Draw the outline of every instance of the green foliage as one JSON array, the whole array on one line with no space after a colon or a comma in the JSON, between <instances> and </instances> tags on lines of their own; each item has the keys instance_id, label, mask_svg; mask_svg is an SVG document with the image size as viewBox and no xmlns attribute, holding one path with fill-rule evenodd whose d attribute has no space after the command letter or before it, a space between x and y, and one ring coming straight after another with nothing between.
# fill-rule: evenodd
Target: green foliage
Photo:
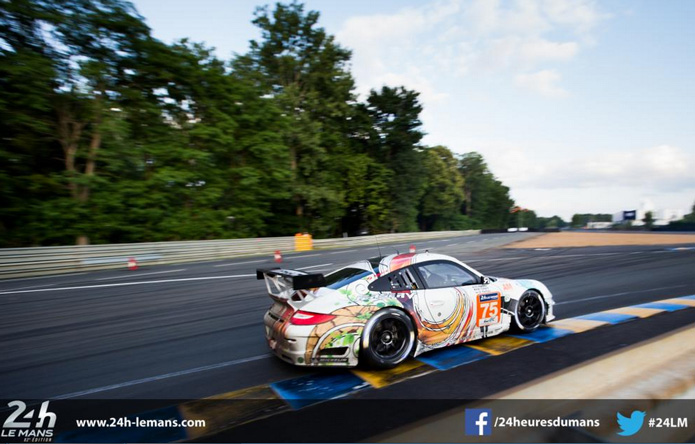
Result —
<instances>
[{"instance_id":1,"label":"green foliage","mask_svg":"<svg viewBox=\"0 0 695 444\"><path fill-rule=\"evenodd\" d=\"M683 219L681 220L685 223L695 223L695 203L694 203L691 209L691 213L685 215Z\"/></svg>"},{"instance_id":2,"label":"green foliage","mask_svg":"<svg viewBox=\"0 0 695 444\"><path fill-rule=\"evenodd\" d=\"M510 212L515 202L509 197L509 189L493 176L480 153L472 152L464 155L460 158L459 170L465 179L464 189L465 197L464 214L476 222L477 226L484 228L508 228L510 221Z\"/></svg>"},{"instance_id":3,"label":"green foliage","mask_svg":"<svg viewBox=\"0 0 695 444\"><path fill-rule=\"evenodd\" d=\"M694 203L691 210L691 213L685 215L683 219L676 221L670 222L667 226L663 227L657 227L654 229L661 231L695 231L695 203Z\"/></svg>"},{"instance_id":4,"label":"green foliage","mask_svg":"<svg viewBox=\"0 0 695 444\"><path fill-rule=\"evenodd\" d=\"M370 93L362 104L356 100L349 64L352 55L318 25L319 14L296 2L257 9L253 22L261 32L261 39L251 42L249 51L228 61L218 59L211 48L185 39L168 45L157 40L129 2L118 0L67 0L59 3L40 0L0 1L0 197L0 246L56 245L76 242L107 243L288 235L305 230L319 237L361 233L507 227L513 202L508 189L491 174L482 156L473 152L458 158L446 146L423 147L418 91L386 86Z\"/></svg>"},{"instance_id":5,"label":"green foliage","mask_svg":"<svg viewBox=\"0 0 695 444\"><path fill-rule=\"evenodd\" d=\"M421 227L423 231L430 230L449 230L456 222L459 226L462 221L456 217L460 215L460 209L465 197L463 187L464 179L458 170L458 162L451 151L447 148L442 146L436 146L428 149L424 152L425 188L421 203Z\"/></svg>"},{"instance_id":6,"label":"green foliage","mask_svg":"<svg viewBox=\"0 0 695 444\"><path fill-rule=\"evenodd\" d=\"M655 219L654 220L653 214L650 210L645 213L645 216L642 221L643 221L647 229L651 229L653 227Z\"/></svg>"},{"instance_id":7,"label":"green foliage","mask_svg":"<svg viewBox=\"0 0 695 444\"><path fill-rule=\"evenodd\" d=\"M272 13L267 7L257 9L253 23L261 29L262 41L251 41L250 52L237 63L255 74L254 75L274 98L288 122L280 134L289 151L290 166L292 173L292 197L297 231L309 231L320 237L335 234L340 230L339 223L347 205L343 179L346 175L337 161L345 147L345 135L341 131L342 122L350 115L354 84L347 66L351 53L336 44L333 36L327 35L324 29L317 26L319 14L313 10L305 14L303 5L295 2L288 5L278 4Z\"/></svg>"},{"instance_id":8,"label":"green foliage","mask_svg":"<svg viewBox=\"0 0 695 444\"><path fill-rule=\"evenodd\" d=\"M586 226L590 222L612 222L612 215L608 214L573 214L570 224L572 228L580 228Z\"/></svg>"},{"instance_id":9,"label":"green foliage","mask_svg":"<svg viewBox=\"0 0 695 444\"><path fill-rule=\"evenodd\" d=\"M389 231L396 232L409 232L418 230L417 221L420 200L425 191L427 177L424 162L426 157L418 145L424 134L420 130L421 123L419 117L422 107L418 100L419 93L401 88L384 87L378 92L372 90L367 100L366 111L371 118L371 123L367 152L392 172L389 190L391 206L391 225Z\"/></svg>"},{"instance_id":10,"label":"green foliage","mask_svg":"<svg viewBox=\"0 0 695 444\"><path fill-rule=\"evenodd\" d=\"M549 218L541 217L537 217L537 226L533 228L541 229L550 228L565 228L568 224L560 217L556 215Z\"/></svg>"},{"instance_id":11,"label":"green foliage","mask_svg":"<svg viewBox=\"0 0 695 444\"><path fill-rule=\"evenodd\" d=\"M536 214L533 210L524 209L520 209L512 213L510 220L510 226L519 228L523 227L530 228L538 228L538 218Z\"/></svg>"}]
</instances>

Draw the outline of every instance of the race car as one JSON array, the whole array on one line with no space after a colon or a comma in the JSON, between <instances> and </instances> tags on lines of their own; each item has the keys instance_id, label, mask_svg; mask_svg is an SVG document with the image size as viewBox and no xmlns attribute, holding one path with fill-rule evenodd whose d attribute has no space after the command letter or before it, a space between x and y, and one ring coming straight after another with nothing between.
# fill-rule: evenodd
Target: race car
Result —
<instances>
[{"instance_id":1,"label":"race car","mask_svg":"<svg viewBox=\"0 0 695 444\"><path fill-rule=\"evenodd\" d=\"M273 304L264 316L266 338L271 349L282 360L298 366L337 366L354 367L358 365L380 368L394 367L408 358L436 349L498 335L511 329L527 333L554 319L552 294L544 284L535 280L515 280L486 276L453 257L427 252L423 253L395 254L354 263L325 275L286 269L257 270L257 279L264 279Z\"/></svg>"}]
</instances>

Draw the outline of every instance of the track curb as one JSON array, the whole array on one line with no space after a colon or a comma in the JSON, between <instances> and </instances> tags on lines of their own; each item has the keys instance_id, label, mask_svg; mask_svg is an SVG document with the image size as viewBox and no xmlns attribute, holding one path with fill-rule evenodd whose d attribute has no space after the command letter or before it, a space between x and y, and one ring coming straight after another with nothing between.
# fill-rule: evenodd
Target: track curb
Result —
<instances>
[{"instance_id":1,"label":"track curb","mask_svg":"<svg viewBox=\"0 0 695 444\"><path fill-rule=\"evenodd\" d=\"M653 316L661 313L695 308L695 295L668 298L650 303L625 307L559 320L528 335L504 335L431 352L403 364L409 367L403 371L398 368L384 371L347 370L340 372L321 372L256 386L146 412L147 416L160 417L174 416L184 419L205 419L207 426L203 429L174 429L168 437L168 442L179 441L200 440L244 424L267 418L282 413L297 410L334 399L346 397L365 390L373 390L436 372L441 372L538 343L545 343L561 337L581 333L595 329ZM104 441L110 442L131 441L148 442L146 431L134 437L132 431L128 431L127 438L114 435L114 430L104 429L102 435L93 430L83 436L75 430L57 437L57 441ZM212 403L212 407L206 408L206 400L253 400L241 409L220 409Z\"/></svg>"}]
</instances>

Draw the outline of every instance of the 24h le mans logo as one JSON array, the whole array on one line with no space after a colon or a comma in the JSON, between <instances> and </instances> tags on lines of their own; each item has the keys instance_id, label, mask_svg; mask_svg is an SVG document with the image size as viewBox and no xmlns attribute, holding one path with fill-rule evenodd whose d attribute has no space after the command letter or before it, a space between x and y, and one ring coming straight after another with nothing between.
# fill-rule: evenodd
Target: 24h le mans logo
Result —
<instances>
[{"instance_id":1,"label":"24h le mans logo","mask_svg":"<svg viewBox=\"0 0 695 444\"><path fill-rule=\"evenodd\" d=\"M15 409L4 422L2 430L0 432L0 438L10 438L13 440L20 440L33 443L42 442L50 442L53 437L53 431L57 418L55 413L48 411L49 401L43 402L35 419L36 410L34 408L26 413L27 407L25 403L21 401L16 400L8 403L8 407Z\"/></svg>"}]
</instances>

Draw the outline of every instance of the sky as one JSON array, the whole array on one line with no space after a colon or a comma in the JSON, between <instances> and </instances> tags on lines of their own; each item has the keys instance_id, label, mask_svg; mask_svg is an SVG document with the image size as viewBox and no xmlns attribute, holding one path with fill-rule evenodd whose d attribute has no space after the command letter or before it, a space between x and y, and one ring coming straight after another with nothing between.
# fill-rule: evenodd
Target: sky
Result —
<instances>
[{"instance_id":1,"label":"sky","mask_svg":"<svg viewBox=\"0 0 695 444\"><path fill-rule=\"evenodd\" d=\"M305 8L321 12L320 26L353 52L351 68L360 98L384 85L403 86L421 92L424 145L444 145L457 153L480 151L497 177L508 186L517 204L542 216L559 215L567 220L575 213L611 213L638 208L647 201L657 209L682 209L688 214L695 200L695 1L587 0L442 0L324 1L308 0ZM217 55L224 60L247 51L249 40L260 38L258 30L250 23L255 8L266 3L242 0L135 0L134 4L158 38L168 43L184 37L215 47Z\"/></svg>"}]
</instances>

